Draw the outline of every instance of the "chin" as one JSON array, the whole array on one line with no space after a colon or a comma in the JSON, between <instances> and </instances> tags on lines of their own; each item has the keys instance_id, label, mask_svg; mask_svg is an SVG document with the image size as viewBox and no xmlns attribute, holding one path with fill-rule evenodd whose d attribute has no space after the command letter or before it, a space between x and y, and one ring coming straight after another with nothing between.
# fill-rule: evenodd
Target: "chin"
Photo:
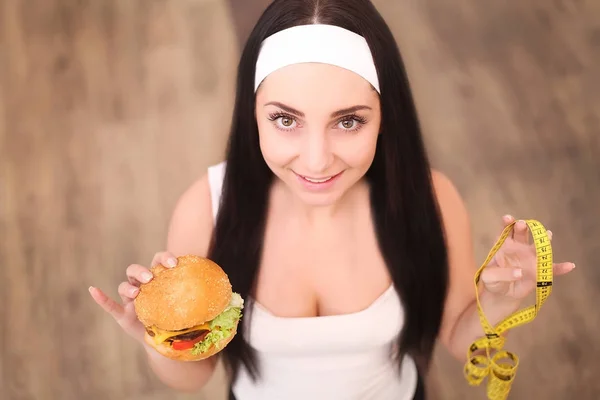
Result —
<instances>
[{"instance_id":1,"label":"chin","mask_svg":"<svg viewBox=\"0 0 600 400\"><path fill-rule=\"evenodd\" d=\"M318 208L332 207L339 203L348 193L353 188L346 185L335 187L325 191L314 191L308 190L300 185L295 179L293 182L286 182L286 186L292 191L294 197L296 197L305 207ZM342 181L337 184L342 184L345 182Z\"/></svg>"},{"instance_id":2,"label":"chin","mask_svg":"<svg viewBox=\"0 0 600 400\"><path fill-rule=\"evenodd\" d=\"M312 193L304 191L300 191L295 194L306 206L315 207L329 207L334 205L340 201L344 194L344 192L338 191L327 193Z\"/></svg>"}]
</instances>

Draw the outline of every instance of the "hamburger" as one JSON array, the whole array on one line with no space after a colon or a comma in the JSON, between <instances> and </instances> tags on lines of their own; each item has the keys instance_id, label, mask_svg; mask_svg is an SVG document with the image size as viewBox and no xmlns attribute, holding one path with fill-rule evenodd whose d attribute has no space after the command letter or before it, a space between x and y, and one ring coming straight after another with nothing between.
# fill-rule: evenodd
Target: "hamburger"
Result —
<instances>
[{"instance_id":1,"label":"hamburger","mask_svg":"<svg viewBox=\"0 0 600 400\"><path fill-rule=\"evenodd\" d=\"M167 358L184 361L196 361L206 359L221 351L235 336L239 322L242 316L243 300L239 293L234 293L227 275L218 265L209 259L191 255L179 257L177 267L169 268L159 265L150 269L154 276L150 282L140 285L139 293L134 302L135 311L139 319L145 327L145 342Z\"/></svg>"}]
</instances>

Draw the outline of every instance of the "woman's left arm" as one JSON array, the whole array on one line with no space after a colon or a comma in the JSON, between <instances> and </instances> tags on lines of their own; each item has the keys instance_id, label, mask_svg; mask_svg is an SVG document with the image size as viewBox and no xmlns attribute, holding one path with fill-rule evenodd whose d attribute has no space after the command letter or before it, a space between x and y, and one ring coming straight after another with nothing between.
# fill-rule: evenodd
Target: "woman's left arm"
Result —
<instances>
[{"instance_id":1,"label":"woman's left arm","mask_svg":"<svg viewBox=\"0 0 600 400\"><path fill-rule=\"evenodd\" d=\"M468 347L477 339L484 335L477 312L473 278L478 268L474 258L470 219L462 198L450 180L441 173L433 171L433 181L441 211L447 242L449 262L449 286L439 338L452 355L462 362L466 361ZM522 222L516 222L513 233L505 242L492 261L482 272L479 293L480 303L490 323L495 325L519 309L524 298L536 288L536 255L534 246L528 243L530 234L527 225ZM554 264L554 275L561 275L571 271L575 267L571 262ZM515 220L510 216L504 216L503 225L499 232ZM553 235L548 231L549 237Z\"/></svg>"}]
</instances>

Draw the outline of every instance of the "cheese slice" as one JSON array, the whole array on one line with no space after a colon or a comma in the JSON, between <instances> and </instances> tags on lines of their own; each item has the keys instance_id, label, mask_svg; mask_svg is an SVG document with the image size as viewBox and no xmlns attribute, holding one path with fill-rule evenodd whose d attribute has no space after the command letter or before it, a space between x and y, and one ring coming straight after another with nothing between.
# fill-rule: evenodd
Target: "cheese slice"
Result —
<instances>
[{"instance_id":1,"label":"cheese slice","mask_svg":"<svg viewBox=\"0 0 600 400\"><path fill-rule=\"evenodd\" d=\"M208 322L204 324L200 325L187 329L175 332L162 330L154 326L150 327L150 329L154 334L153 338L154 342L158 345L162 343L168 339L172 337L184 334L195 331L204 330L210 330L210 326Z\"/></svg>"}]
</instances>

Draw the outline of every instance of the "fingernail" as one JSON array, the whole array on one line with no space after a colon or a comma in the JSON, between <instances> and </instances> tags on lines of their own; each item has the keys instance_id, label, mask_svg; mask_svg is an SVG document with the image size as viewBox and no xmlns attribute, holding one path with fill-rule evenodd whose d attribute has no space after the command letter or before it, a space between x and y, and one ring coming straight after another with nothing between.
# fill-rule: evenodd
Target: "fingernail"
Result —
<instances>
[{"instance_id":1,"label":"fingernail","mask_svg":"<svg viewBox=\"0 0 600 400\"><path fill-rule=\"evenodd\" d=\"M514 277L519 278L523 277L522 276L522 270L520 269L516 269L515 271L514 269L513 275L514 273Z\"/></svg>"},{"instance_id":2,"label":"fingernail","mask_svg":"<svg viewBox=\"0 0 600 400\"><path fill-rule=\"evenodd\" d=\"M509 220L513 218L511 216L507 214L508 215L504 215L503 218L505 220Z\"/></svg>"},{"instance_id":3,"label":"fingernail","mask_svg":"<svg viewBox=\"0 0 600 400\"><path fill-rule=\"evenodd\" d=\"M136 295L139 289L138 288L134 288L130 290L130 294L133 296Z\"/></svg>"},{"instance_id":4,"label":"fingernail","mask_svg":"<svg viewBox=\"0 0 600 400\"><path fill-rule=\"evenodd\" d=\"M177 259L173 258L169 258L167 261L167 264L171 267L175 267L177 264Z\"/></svg>"},{"instance_id":5,"label":"fingernail","mask_svg":"<svg viewBox=\"0 0 600 400\"><path fill-rule=\"evenodd\" d=\"M142 275L142 278L144 282L148 282L152 279L153 275L152 274L148 272L144 272Z\"/></svg>"},{"instance_id":6,"label":"fingernail","mask_svg":"<svg viewBox=\"0 0 600 400\"><path fill-rule=\"evenodd\" d=\"M572 268L573 270L576 266L575 263L572 263Z\"/></svg>"},{"instance_id":7,"label":"fingernail","mask_svg":"<svg viewBox=\"0 0 600 400\"><path fill-rule=\"evenodd\" d=\"M94 288L93 286L89 286L88 291L91 293Z\"/></svg>"}]
</instances>

